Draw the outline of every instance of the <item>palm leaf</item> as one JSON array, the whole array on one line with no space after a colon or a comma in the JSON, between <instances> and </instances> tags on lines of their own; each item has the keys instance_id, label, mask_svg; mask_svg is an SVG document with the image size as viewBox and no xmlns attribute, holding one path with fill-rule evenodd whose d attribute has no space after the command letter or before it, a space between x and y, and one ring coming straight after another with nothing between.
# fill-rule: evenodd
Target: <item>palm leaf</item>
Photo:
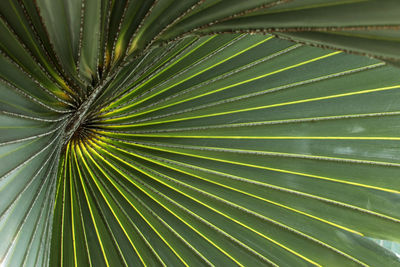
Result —
<instances>
[{"instance_id":1,"label":"palm leaf","mask_svg":"<svg viewBox=\"0 0 400 267\"><path fill-rule=\"evenodd\" d=\"M145 1L82 0L64 1L10 1L1 1L0 180L0 266L7 266L193 266L212 265L223 266L306 265L329 266L397 266L400 238L400 198L399 107L400 79L398 65L400 61L398 1L324 1L318 0L296 1L253 0L249 1L177 1L167 0Z\"/></svg>"}]
</instances>

